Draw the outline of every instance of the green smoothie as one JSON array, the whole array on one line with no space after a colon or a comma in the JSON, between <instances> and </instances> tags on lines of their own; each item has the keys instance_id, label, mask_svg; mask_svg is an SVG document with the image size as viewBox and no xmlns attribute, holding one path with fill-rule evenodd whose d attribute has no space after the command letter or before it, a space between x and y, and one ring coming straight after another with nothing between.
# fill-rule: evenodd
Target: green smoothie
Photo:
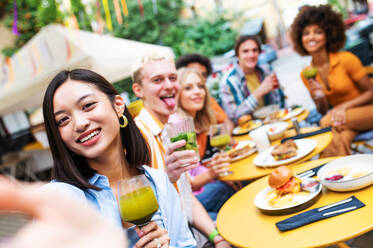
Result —
<instances>
[{"instance_id":1,"label":"green smoothie","mask_svg":"<svg viewBox=\"0 0 373 248\"><path fill-rule=\"evenodd\" d=\"M151 219L154 214L159 208L157 200L151 187L150 186L146 186L126 194L120 197L120 203L119 201L120 211L121 215L124 221L132 223L139 226L147 224Z\"/></svg>"},{"instance_id":2,"label":"green smoothie","mask_svg":"<svg viewBox=\"0 0 373 248\"><path fill-rule=\"evenodd\" d=\"M229 144L231 139L229 135L225 134L222 135L214 136L210 141L211 146L216 147L217 147L221 150L222 150Z\"/></svg>"}]
</instances>

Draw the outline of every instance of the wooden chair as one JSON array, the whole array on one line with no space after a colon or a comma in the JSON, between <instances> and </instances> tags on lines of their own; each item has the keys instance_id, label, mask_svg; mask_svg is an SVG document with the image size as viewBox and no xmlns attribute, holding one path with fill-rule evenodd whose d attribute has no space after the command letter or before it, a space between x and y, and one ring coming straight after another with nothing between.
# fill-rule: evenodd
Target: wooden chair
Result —
<instances>
[{"instance_id":1,"label":"wooden chair","mask_svg":"<svg viewBox=\"0 0 373 248\"><path fill-rule=\"evenodd\" d=\"M373 153L373 145L369 144L368 142L372 140L373 140L373 129L362 133L361 133L357 136L355 138L352 144L352 148L355 152L359 153L363 153L358 149L360 145L370 149ZM367 66L365 67L371 83L373 84L373 66Z\"/></svg>"}]
</instances>

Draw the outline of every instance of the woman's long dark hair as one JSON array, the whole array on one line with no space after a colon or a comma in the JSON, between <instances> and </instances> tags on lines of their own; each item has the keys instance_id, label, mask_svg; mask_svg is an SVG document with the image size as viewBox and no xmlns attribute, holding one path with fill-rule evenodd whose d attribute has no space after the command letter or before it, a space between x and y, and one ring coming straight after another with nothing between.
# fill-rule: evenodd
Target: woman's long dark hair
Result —
<instances>
[{"instance_id":1,"label":"woman's long dark hair","mask_svg":"<svg viewBox=\"0 0 373 248\"><path fill-rule=\"evenodd\" d=\"M57 124L55 120L53 102L54 95L57 89L65 82L69 79L85 82L93 85L107 96L112 103L115 97L118 93L112 85L104 78L100 75L92 71L84 69L76 69L71 71L66 70L62 71L55 76L50 83L46 91L43 102L43 112L46 130L54 162L54 167L52 173L52 177L58 181L65 182L76 186L83 190L90 189L100 190L100 188L90 184L88 180L92 177L95 172L88 164L85 158L75 154L67 148L60 135ZM131 168L133 168L150 163L150 156L147 144L131 116L126 106L123 114L128 118L128 125L124 128L120 128L121 139L126 158Z\"/></svg>"}]
</instances>

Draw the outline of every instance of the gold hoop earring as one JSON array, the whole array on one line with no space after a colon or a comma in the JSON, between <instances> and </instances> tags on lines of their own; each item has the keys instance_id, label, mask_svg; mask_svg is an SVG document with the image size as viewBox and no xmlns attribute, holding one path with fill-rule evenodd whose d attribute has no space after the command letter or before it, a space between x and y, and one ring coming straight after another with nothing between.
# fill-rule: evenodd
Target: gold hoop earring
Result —
<instances>
[{"instance_id":1,"label":"gold hoop earring","mask_svg":"<svg viewBox=\"0 0 373 248\"><path fill-rule=\"evenodd\" d=\"M119 119L119 123L121 128L125 128L128 124L128 120L126 116L125 115L121 115L121 117ZM121 123L121 118L123 121L123 123Z\"/></svg>"}]
</instances>

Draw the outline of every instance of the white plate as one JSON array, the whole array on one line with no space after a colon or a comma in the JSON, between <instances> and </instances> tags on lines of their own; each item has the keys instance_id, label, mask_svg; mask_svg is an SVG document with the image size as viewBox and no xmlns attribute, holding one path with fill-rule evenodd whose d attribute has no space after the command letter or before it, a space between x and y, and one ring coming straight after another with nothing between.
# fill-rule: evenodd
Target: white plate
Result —
<instances>
[{"instance_id":1,"label":"white plate","mask_svg":"<svg viewBox=\"0 0 373 248\"><path fill-rule=\"evenodd\" d=\"M299 115L300 114L304 111L304 108L300 107L299 108L295 108L295 109L288 113L280 119L284 120L287 120L294 117Z\"/></svg>"},{"instance_id":2,"label":"white plate","mask_svg":"<svg viewBox=\"0 0 373 248\"><path fill-rule=\"evenodd\" d=\"M260 167L275 167L289 163L300 159L304 157L313 151L317 144L315 140L309 139L301 139L297 140L294 140L298 148L297 151L297 155L288 159L282 160L275 160L271 154L272 150L273 152L274 147L271 147L264 151L258 154L254 159L254 164Z\"/></svg>"},{"instance_id":3,"label":"white plate","mask_svg":"<svg viewBox=\"0 0 373 248\"><path fill-rule=\"evenodd\" d=\"M233 129L232 132L233 135L241 135L249 133L250 131L259 127L262 125L262 122L258 120L251 120L252 124L247 128L242 128L238 126Z\"/></svg>"},{"instance_id":4,"label":"white plate","mask_svg":"<svg viewBox=\"0 0 373 248\"><path fill-rule=\"evenodd\" d=\"M373 154L362 154L360 155L353 155L340 158L328 163L324 166L318 171L317 175L321 183L329 189L336 191L351 191L363 188L368 186L373 183ZM340 172L346 169L347 167L349 170L348 174L345 175L344 178L338 181L334 181L323 180L327 177L332 176L336 174L341 174ZM355 178L352 176L356 173L362 172L364 171L368 173L363 176Z\"/></svg>"},{"instance_id":5,"label":"white plate","mask_svg":"<svg viewBox=\"0 0 373 248\"><path fill-rule=\"evenodd\" d=\"M255 149L256 144L254 142L247 140L242 141L238 142L238 145L233 150L241 148L245 146L250 145L250 147L254 147L246 153L244 154L242 154L239 156L234 157L236 158L230 159L230 162L234 162L242 159L256 152L256 147Z\"/></svg>"},{"instance_id":6,"label":"white plate","mask_svg":"<svg viewBox=\"0 0 373 248\"><path fill-rule=\"evenodd\" d=\"M269 115L280 110L280 109L279 105L272 104L274 105L268 105L258 109L253 113L253 117L257 119L263 119L267 117Z\"/></svg>"},{"instance_id":7,"label":"white plate","mask_svg":"<svg viewBox=\"0 0 373 248\"><path fill-rule=\"evenodd\" d=\"M294 203L288 206L283 207L279 208L275 208L271 206L268 204L269 200L267 197L267 193L274 190L274 189L268 186L257 194L254 200L254 202L255 206L263 212L265 213L278 215L279 214L288 214L292 212L300 211L302 209L306 208L312 204L316 201L315 197L319 195L322 189L322 185L320 183L316 191L308 194L309 195L295 194L293 200Z\"/></svg>"}]
</instances>

